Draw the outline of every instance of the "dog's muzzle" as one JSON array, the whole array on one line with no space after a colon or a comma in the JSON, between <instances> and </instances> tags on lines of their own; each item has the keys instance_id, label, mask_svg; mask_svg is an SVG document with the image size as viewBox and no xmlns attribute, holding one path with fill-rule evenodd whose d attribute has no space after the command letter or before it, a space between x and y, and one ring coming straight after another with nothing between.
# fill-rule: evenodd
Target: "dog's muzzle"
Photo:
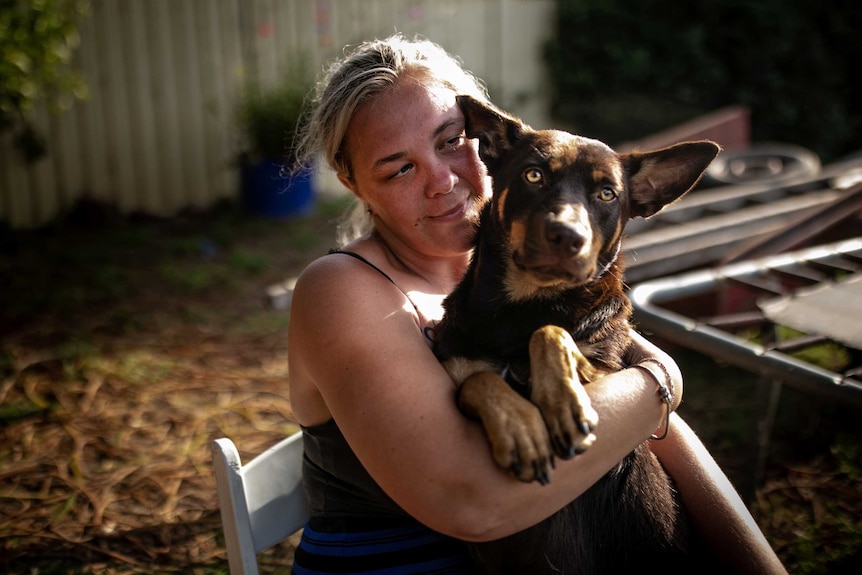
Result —
<instances>
[{"instance_id":1,"label":"dog's muzzle","mask_svg":"<svg viewBox=\"0 0 862 575\"><path fill-rule=\"evenodd\" d=\"M549 213L546 217L533 221L531 225L541 229L528 230L522 249L516 249L513 253L513 261L519 269L535 277L539 284L562 283L577 285L590 280L595 276L597 254L593 249L593 233L587 215L573 210L566 210L564 214L555 214Z\"/></svg>"}]
</instances>

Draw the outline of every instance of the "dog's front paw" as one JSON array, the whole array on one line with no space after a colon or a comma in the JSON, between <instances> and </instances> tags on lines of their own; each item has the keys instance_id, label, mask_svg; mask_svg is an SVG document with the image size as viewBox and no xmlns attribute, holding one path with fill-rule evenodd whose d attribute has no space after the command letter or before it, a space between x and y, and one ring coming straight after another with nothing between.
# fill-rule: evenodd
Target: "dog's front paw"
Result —
<instances>
[{"instance_id":1,"label":"dog's front paw","mask_svg":"<svg viewBox=\"0 0 862 575\"><path fill-rule=\"evenodd\" d=\"M550 481L550 474L554 464L554 454L544 419L536 406L513 391L499 375L489 372L477 372L466 379L459 388L458 405L462 412L481 421L491 444L493 458L497 464L522 481L528 482L535 481L545 484Z\"/></svg>"},{"instance_id":2,"label":"dog's front paw","mask_svg":"<svg viewBox=\"0 0 862 575\"><path fill-rule=\"evenodd\" d=\"M532 385L531 399L539 408L546 422L554 451L560 458L569 459L587 450L595 441L594 431L598 423L598 413L592 408L590 400L581 382L580 372L592 374L593 368L581 352L568 332L559 326L547 325L535 331L530 342L531 380Z\"/></svg>"},{"instance_id":3,"label":"dog's front paw","mask_svg":"<svg viewBox=\"0 0 862 575\"><path fill-rule=\"evenodd\" d=\"M548 404L539 405L548 429L550 440L556 455L564 459L570 459L591 447L596 438L594 431L598 423L598 413L588 404L582 405L576 394L563 395L555 401Z\"/></svg>"},{"instance_id":4,"label":"dog's front paw","mask_svg":"<svg viewBox=\"0 0 862 575\"><path fill-rule=\"evenodd\" d=\"M493 457L498 464L520 480L526 482L537 481L543 485L549 483L551 471L554 465L554 454L544 419L535 405L516 396L517 401L506 409L493 411L488 417L482 419L492 447Z\"/></svg>"}]
</instances>

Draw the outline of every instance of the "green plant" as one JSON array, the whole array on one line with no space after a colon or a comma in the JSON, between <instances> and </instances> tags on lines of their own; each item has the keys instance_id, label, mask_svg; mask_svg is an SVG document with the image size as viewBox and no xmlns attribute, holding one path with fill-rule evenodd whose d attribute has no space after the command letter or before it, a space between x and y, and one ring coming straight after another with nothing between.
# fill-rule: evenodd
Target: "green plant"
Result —
<instances>
[{"instance_id":1,"label":"green plant","mask_svg":"<svg viewBox=\"0 0 862 575\"><path fill-rule=\"evenodd\" d=\"M89 0L0 0L0 131L14 130L16 147L30 163L46 154L45 144L27 117L36 102L43 100L54 111L67 108L74 99L86 97L87 87L81 76L72 69L71 61L79 42L78 28L89 7Z\"/></svg>"},{"instance_id":2,"label":"green plant","mask_svg":"<svg viewBox=\"0 0 862 575\"><path fill-rule=\"evenodd\" d=\"M244 153L250 161L255 162L265 159L284 159L290 157L290 146L303 112L305 99L312 85L304 66L297 66L287 72L278 83L271 87L264 87L255 83L248 86L243 95L240 107L240 120L246 141Z\"/></svg>"}]
</instances>

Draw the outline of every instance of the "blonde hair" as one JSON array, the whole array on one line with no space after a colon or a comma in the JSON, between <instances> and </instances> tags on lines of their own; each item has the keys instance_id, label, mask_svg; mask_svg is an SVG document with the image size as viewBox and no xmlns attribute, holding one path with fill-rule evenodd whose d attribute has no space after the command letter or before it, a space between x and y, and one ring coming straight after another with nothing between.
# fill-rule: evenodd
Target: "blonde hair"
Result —
<instances>
[{"instance_id":1,"label":"blonde hair","mask_svg":"<svg viewBox=\"0 0 862 575\"><path fill-rule=\"evenodd\" d=\"M435 43L418 37L410 40L398 33L387 38L364 42L342 58L330 64L320 77L310 97L309 106L298 133L294 152L299 163L309 163L320 156L335 172L352 181L352 166L344 145L349 124L355 113L362 105L386 91L406 76L425 82L444 86L459 94L468 94L484 101L488 100L487 90L482 82L462 67L461 62ZM366 207L358 201L339 226L337 241L340 245L371 232L372 224Z\"/></svg>"}]
</instances>

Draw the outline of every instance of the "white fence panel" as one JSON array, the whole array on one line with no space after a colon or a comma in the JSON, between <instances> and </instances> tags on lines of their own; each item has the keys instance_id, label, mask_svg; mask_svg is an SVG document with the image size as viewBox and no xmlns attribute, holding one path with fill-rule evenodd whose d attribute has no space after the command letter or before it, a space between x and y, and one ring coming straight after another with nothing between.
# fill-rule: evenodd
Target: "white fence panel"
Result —
<instances>
[{"instance_id":1,"label":"white fence panel","mask_svg":"<svg viewBox=\"0 0 862 575\"><path fill-rule=\"evenodd\" d=\"M33 115L33 123L48 140L48 156L28 166L13 149L11 134L0 134L0 219L17 228L46 225L84 197L115 205L122 213L139 212L169 216L186 207L205 207L222 198L235 197L238 192L236 104L243 84L254 77L271 84L301 57L316 71L348 45L397 32L430 38L461 57L467 67L487 82L494 101L539 127L546 123L546 96L541 47L550 33L554 3L550 0L91 0L90 16L83 24L76 64L89 85L90 97L57 116L40 110Z\"/></svg>"}]
</instances>

